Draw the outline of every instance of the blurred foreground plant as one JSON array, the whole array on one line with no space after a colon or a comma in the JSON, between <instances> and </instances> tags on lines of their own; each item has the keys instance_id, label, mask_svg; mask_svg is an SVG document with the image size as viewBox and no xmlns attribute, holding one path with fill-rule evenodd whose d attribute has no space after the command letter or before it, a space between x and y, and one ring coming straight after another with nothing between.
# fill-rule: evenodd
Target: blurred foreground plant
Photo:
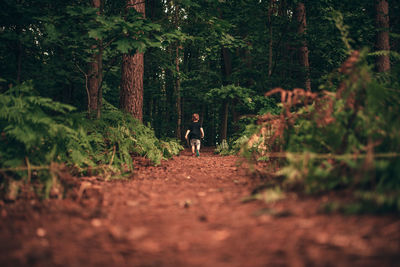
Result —
<instances>
[{"instance_id":1,"label":"blurred foreground plant","mask_svg":"<svg viewBox=\"0 0 400 267\"><path fill-rule=\"evenodd\" d=\"M282 163L282 167L275 175L285 177L283 185L287 188L302 188L309 193L325 192L329 190L346 190L354 192L353 197L361 203L365 203L377 209L393 210L400 211L400 126L400 93L398 82L392 77L375 76L366 61L367 51L353 51L350 57L344 62L339 71L332 74L326 85L322 86L319 93L306 91L298 88L291 91L278 88L268 92L266 96L277 93L281 94L282 113L278 115L266 114L259 116L257 129L242 150L242 154L253 162L260 159L269 161L278 158ZM336 85L333 80L340 81Z\"/></svg>"}]
</instances>

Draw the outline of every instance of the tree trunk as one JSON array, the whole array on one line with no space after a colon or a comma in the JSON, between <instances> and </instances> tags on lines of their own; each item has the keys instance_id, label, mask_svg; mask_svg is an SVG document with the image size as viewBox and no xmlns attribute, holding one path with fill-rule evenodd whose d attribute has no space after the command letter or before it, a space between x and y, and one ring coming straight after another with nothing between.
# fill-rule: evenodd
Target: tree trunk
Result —
<instances>
[{"instance_id":1,"label":"tree trunk","mask_svg":"<svg viewBox=\"0 0 400 267\"><path fill-rule=\"evenodd\" d=\"M21 80L22 61L22 53L23 53L21 41L20 40L18 44L18 48L17 65L17 78L16 80L17 84L20 84Z\"/></svg>"},{"instance_id":2,"label":"tree trunk","mask_svg":"<svg viewBox=\"0 0 400 267\"><path fill-rule=\"evenodd\" d=\"M183 139L182 138L182 110L181 99L180 72L180 68L179 63L180 59L179 55L180 45L177 41L176 46L175 62L176 72L175 91L176 99L177 122L176 133L176 138L179 140ZM179 23L179 5L175 5L175 28L178 29Z\"/></svg>"},{"instance_id":3,"label":"tree trunk","mask_svg":"<svg viewBox=\"0 0 400 267\"><path fill-rule=\"evenodd\" d=\"M271 17L272 15L272 9L274 0L270 0L269 4L268 13L268 17L269 35L270 38L269 43L269 50L268 69L268 76L270 77L272 74L272 62L273 64L272 57L273 40L272 21Z\"/></svg>"},{"instance_id":4,"label":"tree trunk","mask_svg":"<svg viewBox=\"0 0 400 267\"><path fill-rule=\"evenodd\" d=\"M180 97L180 83L179 70L180 72L179 65L179 46L177 46L176 49L176 72L177 72L175 88L176 101L177 121L176 136L178 140L181 140L181 136L182 116L181 95Z\"/></svg>"},{"instance_id":5,"label":"tree trunk","mask_svg":"<svg viewBox=\"0 0 400 267\"><path fill-rule=\"evenodd\" d=\"M311 83L309 69L309 52L306 40L305 39L305 34L307 26L306 21L306 9L304 3L300 2L299 2L296 9L296 19L298 23L298 33L300 37L302 40L302 44L299 50L299 52L300 64L304 67L306 72L305 75L306 75L305 80L305 86L308 91L311 91Z\"/></svg>"},{"instance_id":6,"label":"tree trunk","mask_svg":"<svg viewBox=\"0 0 400 267\"><path fill-rule=\"evenodd\" d=\"M120 97L120 105L121 109L131 114L135 118L142 122L143 118L143 85L144 63L144 54L137 52L133 55L129 54L123 54L121 86ZM127 0L126 5L126 9L134 8L145 16L145 1L141 0Z\"/></svg>"},{"instance_id":7,"label":"tree trunk","mask_svg":"<svg viewBox=\"0 0 400 267\"><path fill-rule=\"evenodd\" d=\"M385 51L390 52L389 35L389 6L387 0L376 0L376 24L377 30L376 43L376 47L377 51ZM376 58L376 67L378 72L385 72L390 70L390 62L389 55L381 55Z\"/></svg>"},{"instance_id":8,"label":"tree trunk","mask_svg":"<svg viewBox=\"0 0 400 267\"><path fill-rule=\"evenodd\" d=\"M224 74L226 79L225 84L229 84L229 81L226 81L229 79L232 72L232 64L230 52L227 48L223 47L222 49L223 65Z\"/></svg>"},{"instance_id":9,"label":"tree trunk","mask_svg":"<svg viewBox=\"0 0 400 267\"><path fill-rule=\"evenodd\" d=\"M221 133L221 138L220 140L222 144L222 141L227 139L227 135L228 121L229 103L227 99L223 101L225 102L224 103L222 109L222 118Z\"/></svg>"},{"instance_id":10,"label":"tree trunk","mask_svg":"<svg viewBox=\"0 0 400 267\"><path fill-rule=\"evenodd\" d=\"M176 109L176 105L175 86L175 82L173 72L170 68L166 68L165 71L165 80L164 84L165 90L163 90L163 94L165 94L165 116L166 114L165 120L168 124L168 133L172 133L176 131L177 114ZM172 49L172 44L167 47L168 55L167 53L168 57L171 61L175 58L174 52ZM176 133L174 135L176 138Z\"/></svg>"},{"instance_id":11,"label":"tree trunk","mask_svg":"<svg viewBox=\"0 0 400 267\"><path fill-rule=\"evenodd\" d=\"M222 66L224 71L223 74L225 77L225 84L226 86L229 82L230 76L232 72L232 63L230 53L228 49L224 47L222 49L222 56L223 62ZM222 143L222 141L227 139L227 132L229 105L228 99L225 99L223 103L222 109L221 112L221 120L222 122L220 134L220 140Z\"/></svg>"},{"instance_id":12,"label":"tree trunk","mask_svg":"<svg viewBox=\"0 0 400 267\"><path fill-rule=\"evenodd\" d=\"M21 41L20 39L16 41L16 56L17 60L16 65L17 63L16 83L19 84L21 83L21 78L22 64L23 48L22 43L22 39ZM16 32L19 37L22 31L20 26L18 24L16 27Z\"/></svg>"},{"instance_id":13,"label":"tree trunk","mask_svg":"<svg viewBox=\"0 0 400 267\"><path fill-rule=\"evenodd\" d=\"M202 103L201 106L200 121L200 125L203 125L205 113L206 112L205 108L206 110L206 107L204 103Z\"/></svg>"},{"instance_id":14,"label":"tree trunk","mask_svg":"<svg viewBox=\"0 0 400 267\"><path fill-rule=\"evenodd\" d=\"M210 144L216 145L216 132L217 134L216 117L217 111L214 106L211 106L209 110L209 116L207 117L211 118L211 124L210 135L208 140L210 140Z\"/></svg>"},{"instance_id":15,"label":"tree trunk","mask_svg":"<svg viewBox=\"0 0 400 267\"><path fill-rule=\"evenodd\" d=\"M98 78L98 69L97 58L97 54L95 54L92 59L92 62L89 63L88 80L88 91L89 93L88 100L89 106L88 104L89 109L88 112L89 116L95 112L97 111L98 99L98 89L100 84Z\"/></svg>"},{"instance_id":16,"label":"tree trunk","mask_svg":"<svg viewBox=\"0 0 400 267\"><path fill-rule=\"evenodd\" d=\"M272 58L272 71L271 76L277 67L278 61L285 66L290 66L292 61L291 56L291 52L288 38L287 37L288 33L287 32L289 28L289 21L291 20L288 16L288 7L286 1L287 0L283 0L278 2L277 7L277 12L280 20L285 21L285 24L280 32L276 33L277 39L275 46L275 53ZM286 77L292 77L291 68L281 68L277 74L277 77L282 81L286 80ZM268 84L273 87L272 81Z\"/></svg>"},{"instance_id":17,"label":"tree trunk","mask_svg":"<svg viewBox=\"0 0 400 267\"><path fill-rule=\"evenodd\" d=\"M101 39L99 42L99 51L97 59L98 67L98 80L99 84L98 89L97 110L97 116L96 114L97 119L100 119L101 115L102 102L103 94L102 90L103 78L103 56L102 58L103 52L103 48L102 46L103 44Z\"/></svg>"},{"instance_id":18,"label":"tree trunk","mask_svg":"<svg viewBox=\"0 0 400 267\"><path fill-rule=\"evenodd\" d=\"M98 119L100 116L101 106L102 100L101 102L100 89L102 81L102 56L101 41L99 41L97 45L92 46L92 50L99 49L99 51L93 55L92 60L89 64L88 77L88 93L89 91L88 100L88 108L89 106L88 113L90 118L93 113L95 113ZM92 6L98 9L97 15L101 14L100 13L101 5L101 0L92 0Z\"/></svg>"}]
</instances>

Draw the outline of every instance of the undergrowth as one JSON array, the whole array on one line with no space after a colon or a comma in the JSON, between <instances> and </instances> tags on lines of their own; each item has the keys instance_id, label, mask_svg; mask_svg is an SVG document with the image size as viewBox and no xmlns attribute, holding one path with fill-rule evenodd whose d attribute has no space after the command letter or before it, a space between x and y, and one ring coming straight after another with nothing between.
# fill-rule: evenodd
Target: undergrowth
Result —
<instances>
[{"instance_id":1,"label":"undergrowth","mask_svg":"<svg viewBox=\"0 0 400 267\"><path fill-rule=\"evenodd\" d=\"M338 72L333 73L326 85L322 86L319 93L309 92L302 89L287 90L277 88L267 93L267 97L278 92L281 96L282 113L278 115L266 114L259 116L257 128L242 149L240 153L254 163L261 159L268 162L279 160L281 169L273 174L279 180L284 177L281 187L286 189L299 188L310 194L332 191L345 191L352 194L352 203L331 205L325 210L339 210L349 212L395 211L400 212L400 144L400 120L398 116L400 109L400 90L395 78L388 75L374 75L366 61L367 51L354 51ZM340 83L332 82L334 79Z\"/></svg>"},{"instance_id":2,"label":"undergrowth","mask_svg":"<svg viewBox=\"0 0 400 267\"><path fill-rule=\"evenodd\" d=\"M144 156L157 165L163 160L177 154L184 148L177 141L172 139L163 141L156 138L153 130L139 122L129 115L123 113L110 105L107 105L100 120L91 120L86 118L86 114L76 112L74 107L64 104L36 95L32 83L27 82L11 88L0 96L0 191L3 197L12 199L17 197L22 188L28 188L37 195L48 197L53 188L60 185L56 176L62 165L77 175L100 175L107 179L121 177L133 170L132 156Z\"/></svg>"},{"instance_id":3,"label":"undergrowth","mask_svg":"<svg viewBox=\"0 0 400 267\"><path fill-rule=\"evenodd\" d=\"M268 177L267 188L274 188L290 190L300 190L309 194L323 194L334 191L343 193L351 198L341 202L330 202L322 208L326 211L339 211L347 213L380 212L400 212L400 116L400 83L398 77L398 69L394 67L391 73L374 73L367 60L370 55L367 50L355 51L351 48L347 32L340 15L335 13L333 17L338 28L341 32L349 56L339 69L330 74L318 92L312 92L297 88L290 90L279 88L270 91L265 95L281 94L281 114L266 113L258 117L257 124L247 143L242 146L241 155L247 158L253 169L263 173ZM267 162L260 167L256 167L259 161ZM278 165L278 169L271 167Z\"/></svg>"}]
</instances>

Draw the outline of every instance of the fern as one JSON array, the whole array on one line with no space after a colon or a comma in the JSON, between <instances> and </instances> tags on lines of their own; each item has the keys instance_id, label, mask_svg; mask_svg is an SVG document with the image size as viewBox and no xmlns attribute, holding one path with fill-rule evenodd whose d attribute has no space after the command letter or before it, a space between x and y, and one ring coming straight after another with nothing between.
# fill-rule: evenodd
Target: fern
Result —
<instances>
[{"instance_id":1,"label":"fern","mask_svg":"<svg viewBox=\"0 0 400 267\"><path fill-rule=\"evenodd\" d=\"M49 116L50 113L62 115L75 109L71 106L56 102L49 99L33 95L33 89L32 84L28 82L12 88L4 94L0 94L0 123L4 140L1 144L3 151L7 151L7 155L0 160L0 166L7 166L12 158L15 163L17 158L21 160L26 157L31 158L32 164L47 164L51 162L59 151L64 149L62 139L67 138L70 134L74 134L73 130L63 123L61 118L57 116Z\"/></svg>"},{"instance_id":2,"label":"fern","mask_svg":"<svg viewBox=\"0 0 400 267\"><path fill-rule=\"evenodd\" d=\"M155 164L160 164L161 160L168 158L179 153L183 148L177 140L171 140L161 141L156 138L153 130L136 120L131 116L120 111L108 104L107 109L103 111L103 118L99 120L90 120L82 113L71 113L76 108L34 94L32 83L28 82L15 87L0 95L0 129L1 134L0 151L0 169L14 167L14 171L11 176L0 170L0 183L5 183L10 186L17 185L13 180L25 178L26 182L30 179L25 171L19 171L21 166L28 165L38 166L37 179L41 191L45 196L49 195L54 186L60 186L56 178L57 174L53 167L54 162L63 163L73 168L79 173L84 173L88 170L99 172L111 172L118 175L133 169L132 156L137 155L147 157ZM110 178L110 173L105 175Z\"/></svg>"},{"instance_id":3,"label":"fern","mask_svg":"<svg viewBox=\"0 0 400 267\"><path fill-rule=\"evenodd\" d=\"M243 155L248 156L249 160L264 158L268 161L273 157L286 157L285 165L276 175L285 177L285 186L300 188L309 193L322 192L346 188L364 192L353 197L361 201L374 202L375 207L400 211L398 203L400 196L399 155L400 147L400 123L398 115L400 111L400 92L395 88L399 85L391 79L373 74L366 61L367 50L360 52L356 51L343 63L337 76L340 83L335 93L324 91L317 93L307 92L301 89L285 90L278 88L267 93L280 93L283 107L281 115L265 114L259 117L258 124L243 151ZM272 134L268 134L268 129L272 129Z\"/></svg>"}]
</instances>

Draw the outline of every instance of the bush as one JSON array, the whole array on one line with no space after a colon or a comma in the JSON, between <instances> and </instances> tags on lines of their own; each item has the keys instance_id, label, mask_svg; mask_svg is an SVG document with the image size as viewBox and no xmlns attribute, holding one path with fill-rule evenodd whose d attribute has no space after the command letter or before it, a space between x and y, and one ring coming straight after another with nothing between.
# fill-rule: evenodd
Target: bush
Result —
<instances>
[{"instance_id":1,"label":"bush","mask_svg":"<svg viewBox=\"0 0 400 267\"><path fill-rule=\"evenodd\" d=\"M117 177L126 172L133 170L132 155L145 156L155 164L160 164L161 161L179 153L184 148L175 140L162 141L156 138L153 130L126 114L109 105L103 112L103 117L99 120L91 120L81 113L70 113L76 109L69 105L56 102L50 99L35 95L32 83L27 82L12 88L0 95L0 125L1 129L0 156L0 182L3 193L11 193L15 198L21 185L30 183L31 178L35 178L39 189L39 194L48 195L57 182L55 178L53 163L62 163L80 174L106 173L106 177ZM36 172L32 176L32 170Z\"/></svg>"},{"instance_id":2,"label":"bush","mask_svg":"<svg viewBox=\"0 0 400 267\"><path fill-rule=\"evenodd\" d=\"M400 173L399 168L400 134L400 120L398 116L400 109L400 91L394 79L387 76L374 76L366 60L367 51L355 51L341 67L340 71L332 74L330 79L340 81L337 85L330 81L322 87L320 93L309 92L299 89L289 91L278 88L268 94L281 93L283 111L280 115L266 114L260 116L258 122L259 126L250 138L243 154L252 159L263 157L268 160L272 157L286 155L286 163L277 174L286 177L284 184L288 186L300 186L308 193L323 192L342 189L356 191L354 198L360 201L374 202L375 207L400 211Z\"/></svg>"}]
</instances>

